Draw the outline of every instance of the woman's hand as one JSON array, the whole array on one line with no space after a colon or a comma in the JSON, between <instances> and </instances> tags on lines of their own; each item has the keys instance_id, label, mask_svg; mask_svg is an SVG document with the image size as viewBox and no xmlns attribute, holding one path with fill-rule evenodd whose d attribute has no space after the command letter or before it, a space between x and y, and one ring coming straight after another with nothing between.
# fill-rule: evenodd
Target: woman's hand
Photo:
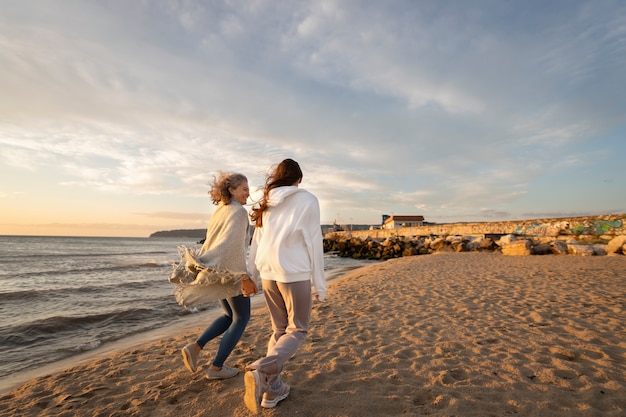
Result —
<instances>
[{"instance_id":1,"label":"woman's hand","mask_svg":"<svg viewBox=\"0 0 626 417\"><path fill-rule=\"evenodd\" d=\"M252 281L248 275L244 274L245 275L242 275L241 287L242 293L245 297L248 297L254 295L258 293L258 289L256 284L253 280Z\"/></svg>"}]
</instances>

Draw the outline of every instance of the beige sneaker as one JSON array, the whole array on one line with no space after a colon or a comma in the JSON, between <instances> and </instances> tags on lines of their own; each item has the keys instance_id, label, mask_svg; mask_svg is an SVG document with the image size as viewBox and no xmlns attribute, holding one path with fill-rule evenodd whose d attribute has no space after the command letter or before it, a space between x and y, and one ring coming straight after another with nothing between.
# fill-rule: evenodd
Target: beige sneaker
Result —
<instances>
[{"instance_id":1,"label":"beige sneaker","mask_svg":"<svg viewBox=\"0 0 626 417\"><path fill-rule=\"evenodd\" d=\"M244 403L249 410L256 414L260 412L260 407L265 384L265 374L257 370L253 370L251 371L247 371L244 376L245 391L244 396Z\"/></svg>"},{"instance_id":2,"label":"beige sneaker","mask_svg":"<svg viewBox=\"0 0 626 417\"><path fill-rule=\"evenodd\" d=\"M232 378L238 374L238 369L229 367L224 365L218 372L214 370L209 367L206 373L207 375L207 379L211 380L224 379Z\"/></svg>"},{"instance_id":3,"label":"beige sneaker","mask_svg":"<svg viewBox=\"0 0 626 417\"><path fill-rule=\"evenodd\" d=\"M265 408L273 408L281 401L287 398L290 392L290 386L283 383L279 389L275 392L265 392L262 399L261 406Z\"/></svg>"},{"instance_id":4,"label":"beige sneaker","mask_svg":"<svg viewBox=\"0 0 626 417\"><path fill-rule=\"evenodd\" d=\"M197 369L197 360L198 354L195 349L195 343L186 345L181 351L183 358L184 363L187 369L193 373L195 373Z\"/></svg>"}]
</instances>

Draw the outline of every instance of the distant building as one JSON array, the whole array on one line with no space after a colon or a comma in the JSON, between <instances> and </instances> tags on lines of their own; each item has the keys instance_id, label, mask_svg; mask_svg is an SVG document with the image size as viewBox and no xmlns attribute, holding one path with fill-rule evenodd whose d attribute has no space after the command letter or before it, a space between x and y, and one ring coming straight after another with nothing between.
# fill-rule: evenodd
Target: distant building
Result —
<instances>
[{"instance_id":1,"label":"distant building","mask_svg":"<svg viewBox=\"0 0 626 417\"><path fill-rule=\"evenodd\" d=\"M408 215L394 215L390 216L386 215L383 215L383 220L382 229L394 229L404 227L419 227L424 225L424 216Z\"/></svg>"}]
</instances>

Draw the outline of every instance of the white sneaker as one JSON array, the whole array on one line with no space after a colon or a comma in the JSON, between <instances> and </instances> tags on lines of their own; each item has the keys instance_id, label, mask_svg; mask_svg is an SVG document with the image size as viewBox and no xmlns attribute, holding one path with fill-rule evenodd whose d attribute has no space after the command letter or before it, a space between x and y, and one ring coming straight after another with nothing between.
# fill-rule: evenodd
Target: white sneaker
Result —
<instances>
[{"instance_id":1,"label":"white sneaker","mask_svg":"<svg viewBox=\"0 0 626 417\"><path fill-rule=\"evenodd\" d=\"M290 386L283 383L277 392L265 392L262 399L261 406L265 408L273 408L281 401L287 398L290 392Z\"/></svg>"}]
</instances>

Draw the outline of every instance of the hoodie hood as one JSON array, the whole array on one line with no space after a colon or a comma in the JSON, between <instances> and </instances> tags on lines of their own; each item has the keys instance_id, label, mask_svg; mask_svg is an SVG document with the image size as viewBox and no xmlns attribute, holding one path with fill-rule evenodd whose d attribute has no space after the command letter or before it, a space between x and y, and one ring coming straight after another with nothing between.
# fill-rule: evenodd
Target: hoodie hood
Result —
<instances>
[{"instance_id":1,"label":"hoodie hood","mask_svg":"<svg viewBox=\"0 0 626 417\"><path fill-rule=\"evenodd\" d=\"M280 204L288 197L296 193L301 190L296 186L283 186L276 188L272 189L269 193L269 197L267 203L268 207L276 206Z\"/></svg>"},{"instance_id":2,"label":"hoodie hood","mask_svg":"<svg viewBox=\"0 0 626 417\"><path fill-rule=\"evenodd\" d=\"M323 302L326 291L326 281L324 270L323 238L320 225L320 211L318 199L307 190L294 185L277 187L269 191L266 202L268 210L262 213L262 227L256 227L250 248L248 265L251 277L255 280L263 279L280 282L290 283L310 280L315 288L318 299Z\"/></svg>"}]
</instances>

